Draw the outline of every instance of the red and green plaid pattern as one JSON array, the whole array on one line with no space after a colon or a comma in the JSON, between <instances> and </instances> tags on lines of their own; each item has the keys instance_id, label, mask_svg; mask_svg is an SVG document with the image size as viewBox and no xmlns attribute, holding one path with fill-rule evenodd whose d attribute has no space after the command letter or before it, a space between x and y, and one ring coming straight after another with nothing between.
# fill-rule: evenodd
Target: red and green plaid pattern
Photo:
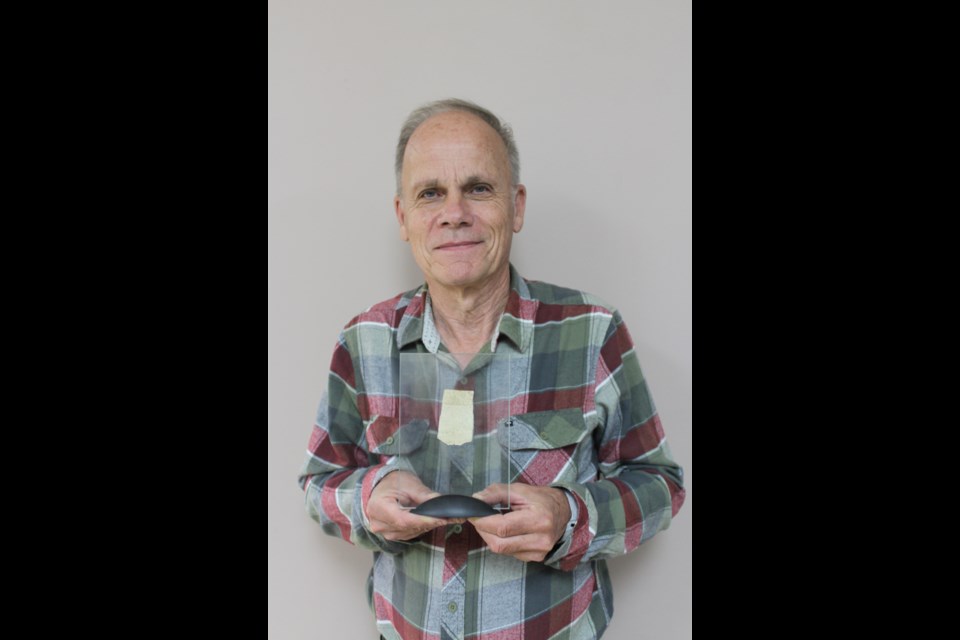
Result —
<instances>
[{"instance_id":1,"label":"red and green plaid pattern","mask_svg":"<svg viewBox=\"0 0 960 640\"><path fill-rule=\"evenodd\" d=\"M514 421L510 455L511 473L516 482L566 488L576 496L580 515L570 538L543 563L526 563L490 551L470 524L433 530L410 542L387 541L369 531L362 508L391 459L382 446L398 416L398 353L435 353L439 346L428 307L426 286L373 306L347 323L334 350L328 382L299 477L309 515L328 533L374 551L371 603L380 633L387 638L570 639L599 637L613 614L612 591L604 559L629 552L668 526L684 501L682 468L673 460L628 331L617 311L589 294L520 278L511 266L511 293L491 348L521 358L527 372L523 390L510 399Z\"/></svg>"}]
</instances>

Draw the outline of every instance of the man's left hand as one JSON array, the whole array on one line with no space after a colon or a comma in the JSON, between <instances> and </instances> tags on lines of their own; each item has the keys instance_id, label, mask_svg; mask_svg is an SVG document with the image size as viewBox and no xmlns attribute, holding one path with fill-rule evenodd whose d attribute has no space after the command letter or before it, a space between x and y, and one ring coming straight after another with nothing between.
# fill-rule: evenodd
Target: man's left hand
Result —
<instances>
[{"instance_id":1,"label":"man's left hand","mask_svg":"<svg viewBox=\"0 0 960 640\"><path fill-rule=\"evenodd\" d=\"M565 527L571 516L569 505L562 489L515 483L510 486L511 513L469 519L490 549L496 553L511 556L522 561L543 562L562 535ZM473 496L491 505L507 502L507 484L493 484Z\"/></svg>"}]
</instances>

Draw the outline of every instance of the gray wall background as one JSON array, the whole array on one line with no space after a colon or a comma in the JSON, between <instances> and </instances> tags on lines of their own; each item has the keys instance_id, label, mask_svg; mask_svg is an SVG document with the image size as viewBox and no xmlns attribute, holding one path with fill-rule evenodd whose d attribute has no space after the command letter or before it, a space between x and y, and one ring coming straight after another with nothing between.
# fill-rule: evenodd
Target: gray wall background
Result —
<instances>
[{"instance_id":1,"label":"gray wall background","mask_svg":"<svg viewBox=\"0 0 960 640\"><path fill-rule=\"evenodd\" d=\"M327 536L306 515L295 479L311 429L336 337L345 321L369 305L420 284L422 277L398 233L392 209L394 144L406 113L426 101L452 96L475 100L514 126L521 157L521 179L528 189L525 229L515 238L512 260L524 276L590 291L620 308L631 331L676 458L685 466L689 497L671 527L630 555L609 562L615 587L615 618L605 638L670 640L692 638L692 327L691 214L692 148L691 6L689 0L577 1L343 1L269 0L268 126L268 636L273 640L376 637L363 592L371 560L368 552Z\"/></svg>"}]
</instances>

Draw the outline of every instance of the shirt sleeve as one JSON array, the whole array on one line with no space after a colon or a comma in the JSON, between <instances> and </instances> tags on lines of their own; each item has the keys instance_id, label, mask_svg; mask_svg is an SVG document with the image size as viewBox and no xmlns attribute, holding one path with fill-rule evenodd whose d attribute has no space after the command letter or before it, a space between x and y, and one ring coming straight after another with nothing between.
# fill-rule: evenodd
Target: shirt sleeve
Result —
<instances>
[{"instance_id":1,"label":"shirt sleeve","mask_svg":"<svg viewBox=\"0 0 960 640\"><path fill-rule=\"evenodd\" d=\"M375 484L393 469L380 462L361 445L364 437L364 424L357 405L357 389L356 368L342 333L332 359L327 390L323 396L298 478L299 485L305 493L305 502L308 515L320 524L324 532L368 549L390 553L400 553L413 543L403 541L391 541L371 532L365 514L365 508Z\"/></svg>"},{"instance_id":2,"label":"shirt sleeve","mask_svg":"<svg viewBox=\"0 0 960 640\"><path fill-rule=\"evenodd\" d=\"M586 483L561 483L554 485L571 491L578 505L578 514L565 553L554 552L546 564L569 571L579 563L628 553L670 525L685 500L682 467L674 461L627 328L616 311L606 333L597 364L595 395L596 409L602 425L598 445L599 480Z\"/></svg>"}]
</instances>

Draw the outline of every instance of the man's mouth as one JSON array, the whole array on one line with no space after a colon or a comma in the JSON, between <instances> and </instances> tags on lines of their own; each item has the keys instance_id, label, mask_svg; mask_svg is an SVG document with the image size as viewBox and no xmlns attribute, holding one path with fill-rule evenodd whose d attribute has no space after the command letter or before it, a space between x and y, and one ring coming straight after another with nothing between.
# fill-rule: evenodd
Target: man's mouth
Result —
<instances>
[{"instance_id":1,"label":"man's mouth","mask_svg":"<svg viewBox=\"0 0 960 640\"><path fill-rule=\"evenodd\" d=\"M459 241L457 242L452 242L443 244L434 248L438 250L462 250L471 248L482 243L481 241Z\"/></svg>"}]
</instances>

